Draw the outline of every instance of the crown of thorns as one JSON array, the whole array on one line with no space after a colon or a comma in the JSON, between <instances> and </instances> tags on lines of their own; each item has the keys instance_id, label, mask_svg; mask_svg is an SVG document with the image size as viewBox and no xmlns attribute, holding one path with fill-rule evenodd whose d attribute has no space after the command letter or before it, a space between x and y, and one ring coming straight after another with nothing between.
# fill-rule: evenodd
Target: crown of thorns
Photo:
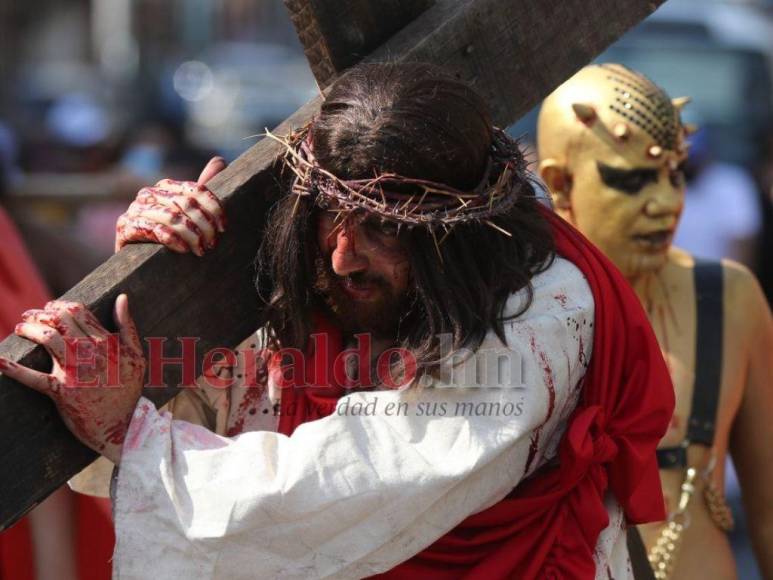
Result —
<instances>
[{"instance_id":1,"label":"crown of thorns","mask_svg":"<svg viewBox=\"0 0 773 580\"><path fill-rule=\"evenodd\" d=\"M507 235L511 235L489 219L510 209L529 180L526 162L516 142L500 129L495 128L484 175L478 185L470 191L462 191L446 184L384 172L369 179L342 179L319 166L313 153L309 124L283 138L267 132L268 136L285 146L284 166L294 173L291 189L292 194L311 197L318 206L328 208L334 201L337 209L345 213L363 210L400 225L427 227L432 232L439 227L447 231L456 224L472 221L484 223Z\"/></svg>"}]
</instances>

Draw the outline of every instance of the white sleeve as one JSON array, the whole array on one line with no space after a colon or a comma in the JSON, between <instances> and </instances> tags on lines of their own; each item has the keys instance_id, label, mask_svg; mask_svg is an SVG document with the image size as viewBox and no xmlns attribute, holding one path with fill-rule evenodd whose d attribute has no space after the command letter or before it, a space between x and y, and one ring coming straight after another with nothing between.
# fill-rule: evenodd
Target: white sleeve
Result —
<instances>
[{"instance_id":1,"label":"white sleeve","mask_svg":"<svg viewBox=\"0 0 773 580\"><path fill-rule=\"evenodd\" d=\"M534 279L536 299L527 313L506 326L509 351L521 356L523 384L502 388L430 387L418 390L358 392L341 399L339 413L300 426L291 437L266 431L251 432L229 439L157 412L149 401L140 399L124 445L114 504L117 539L113 578L357 578L388 570L423 549L467 517L498 502L520 482L530 461L529 474L543 461L575 402L592 340L593 304L586 282L570 263L558 259L552 268ZM486 350L503 348L492 333L476 353L477 362Z\"/></svg>"}]
</instances>

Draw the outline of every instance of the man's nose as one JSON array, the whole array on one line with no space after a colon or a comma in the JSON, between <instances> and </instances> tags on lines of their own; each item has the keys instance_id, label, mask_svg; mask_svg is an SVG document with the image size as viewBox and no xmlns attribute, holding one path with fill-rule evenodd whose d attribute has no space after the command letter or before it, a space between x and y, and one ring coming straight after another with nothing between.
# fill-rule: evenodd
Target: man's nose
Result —
<instances>
[{"instance_id":1,"label":"man's nose","mask_svg":"<svg viewBox=\"0 0 773 580\"><path fill-rule=\"evenodd\" d=\"M334 248L331 257L333 271L340 276L346 276L361 271L367 270L369 263L363 247L358 247L361 237L359 234L359 226L352 224L345 224L335 233Z\"/></svg>"},{"instance_id":2,"label":"man's nose","mask_svg":"<svg viewBox=\"0 0 773 580\"><path fill-rule=\"evenodd\" d=\"M682 186L676 186L672 184L668 176L661 176L658 182L652 186L649 198L645 206L645 213L650 217L659 217L678 214L681 210L684 199L684 191Z\"/></svg>"}]
</instances>

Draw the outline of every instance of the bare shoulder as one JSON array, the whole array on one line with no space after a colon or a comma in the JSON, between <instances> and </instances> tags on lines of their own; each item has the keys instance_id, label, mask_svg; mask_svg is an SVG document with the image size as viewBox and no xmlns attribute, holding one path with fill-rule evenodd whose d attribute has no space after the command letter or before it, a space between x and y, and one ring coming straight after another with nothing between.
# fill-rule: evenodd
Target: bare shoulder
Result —
<instances>
[{"instance_id":1,"label":"bare shoulder","mask_svg":"<svg viewBox=\"0 0 773 580\"><path fill-rule=\"evenodd\" d=\"M740 263L729 259L721 260L723 270L725 319L733 328L733 335L749 337L769 318L769 309L761 287L755 276L747 267ZM681 249L673 247L669 252L668 271L668 279L672 282L682 284L691 284L693 271L695 266L695 258L689 253Z\"/></svg>"},{"instance_id":2,"label":"bare shoulder","mask_svg":"<svg viewBox=\"0 0 773 580\"><path fill-rule=\"evenodd\" d=\"M754 274L745 266L732 260L724 259L722 262L725 288L724 299L728 322L732 325L740 335L750 338L771 332L771 319L770 310L761 287Z\"/></svg>"},{"instance_id":3,"label":"bare shoulder","mask_svg":"<svg viewBox=\"0 0 773 580\"><path fill-rule=\"evenodd\" d=\"M723 259L722 262L724 276L726 286L729 292L748 296L756 293L757 289L761 293L758 282L754 274L744 265L731 259Z\"/></svg>"}]
</instances>

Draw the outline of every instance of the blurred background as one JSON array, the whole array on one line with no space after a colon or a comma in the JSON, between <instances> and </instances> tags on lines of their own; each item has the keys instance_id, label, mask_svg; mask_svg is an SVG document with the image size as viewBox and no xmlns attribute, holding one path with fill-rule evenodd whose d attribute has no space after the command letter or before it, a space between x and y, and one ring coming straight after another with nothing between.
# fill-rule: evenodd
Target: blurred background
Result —
<instances>
[{"instance_id":1,"label":"blurred background","mask_svg":"<svg viewBox=\"0 0 773 580\"><path fill-rule=\"evenodd\" d=\"M0 0L0 208L10 215L53 297L62 294L112 253L115 221L141 187L164 177L194 180L210 156L218 153L230 161L253 144L265 127L273 127L318 92L282 0ZM597 60L620 62L644 72L674 96L690 95L694 100L684 111L685 120L702 127L693 139L685 214L676 243L707 258L728 256L744 262L758 274L769 299L773 296L773 261L768 258L773 250L773 0L671 0ZM739 524L733 536L742 579L758 578L745 535L736 482L730 474L729 491ZM508 130L533 143L536 109Z\"/></svg>"},{"instance_id":2,"label":"blurred background","mask_svg":"<svg viewBox=\"0 0 773 580\"><path fill-rule=\"evenodd\" d=\"M114 221L141 187L164 177L195 179L208 158L217 152L230 161L256 141L254 135L279 122L316 94L316 85L281 0L29 0L25 2L2 0L0 9L0 145L2 161L2 202L12 213L54 293L59 295L112 253Z\"/></svg>"},{"instance_id":3,"label":"blurred background","mask_svg":"<svg viewBox=\"0 0 773 580\"><path fill-rule=\"evenodd\" d=\"M599 56L596 62L619 62L644 73L673 97L688 96L693 100L683 111L683 120L700 128L692 138L687 170L688 184L684 211L675 238L676 245L700 256L717 259L728 257L743 263L757 273L770 303L773 294L773 214L771 210L773 195L773 0L667 0L657 11ZM510 133L534 147L538 106L509 128Z\"/></svg>"}]
</instances>

